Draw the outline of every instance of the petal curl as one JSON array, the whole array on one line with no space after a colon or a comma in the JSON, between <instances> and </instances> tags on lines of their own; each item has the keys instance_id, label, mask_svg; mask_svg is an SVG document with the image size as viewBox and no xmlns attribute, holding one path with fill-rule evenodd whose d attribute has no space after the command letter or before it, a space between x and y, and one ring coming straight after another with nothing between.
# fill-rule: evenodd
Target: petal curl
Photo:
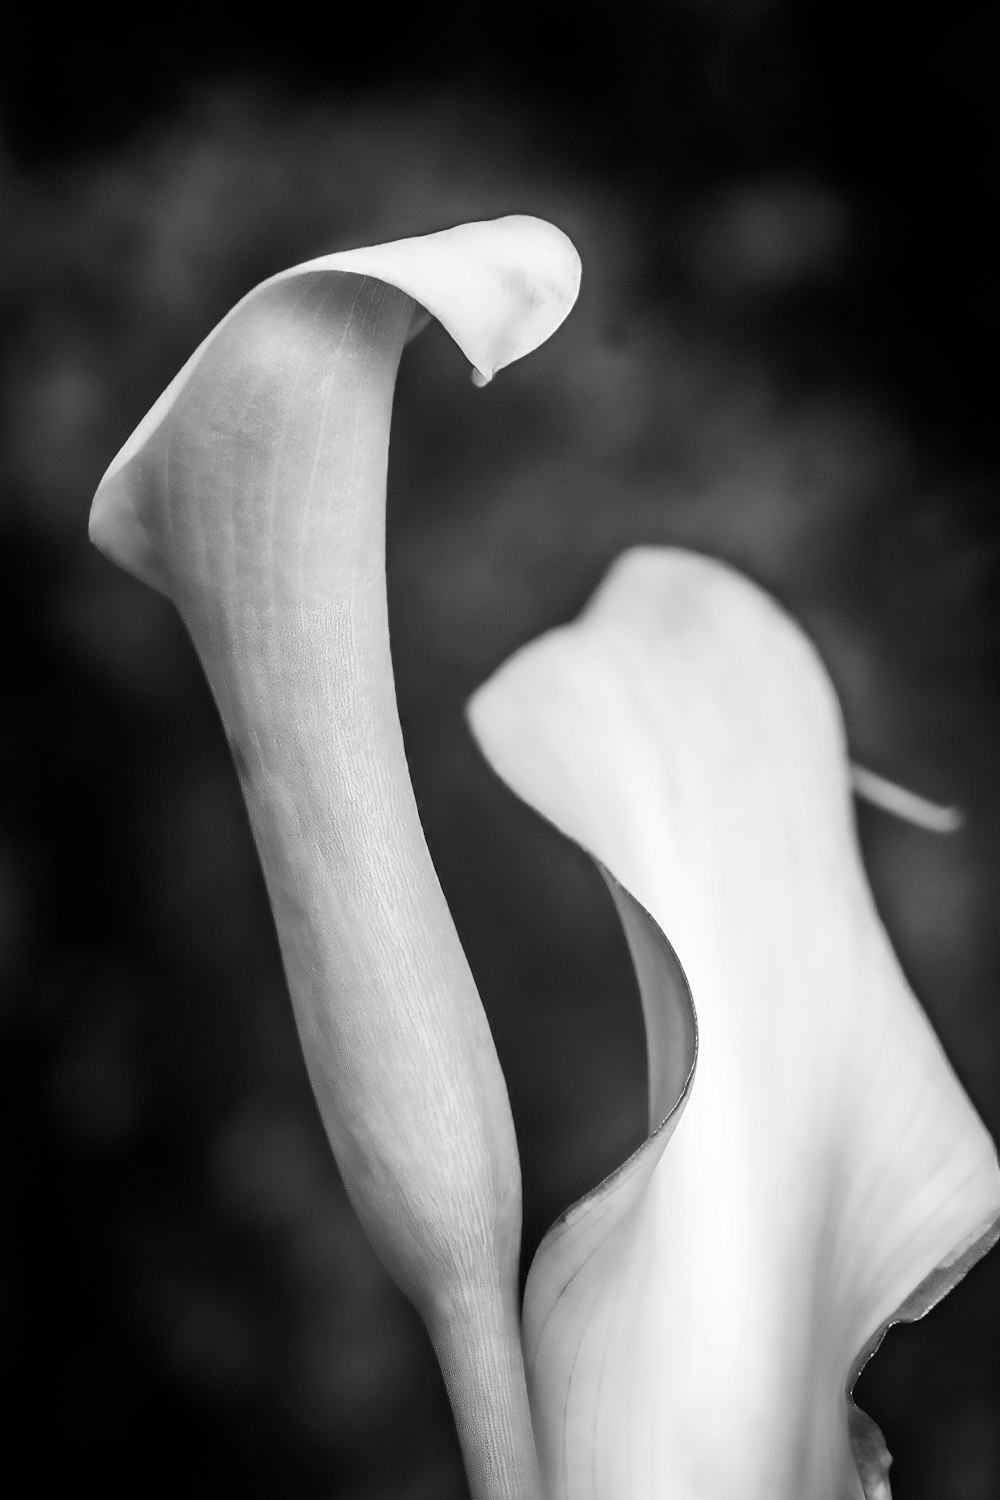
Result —
<instances>
[{"instance_id":1,"label":"petal curl","mask_svg":"<svg viewBox=\"0 0 1000 1500\"><path fill-rule=\"evenodd\" d=\"M149 548L140 544L136 499L137 476L125 474L133 460L143 452L172 411L213 344L236 321L244 338L255 336L247 313L263 296L269 303L274 325L282 314L294 320L304 284L317 277L328 287L332 279L355 275L402 293L417 307L409 310L406 338L424 328L428 314L438 320L470 361L477 385L487 384L499 370L536 349L560 326L576 302L581 278L580 258L569 238L554 225L527 215L510 215L495 220L472 222L426 235L324 255L279 272L248 292L206 337L143 418L108 467L96 492L90 523L90 537L109 557L153 586L169 593ZM387 372L394 379L398 354L386 346Z\"/></svg>"},{"instance_id":2,"label":"petal curl","mask_svg":"<svg viewBox=\"0 0 1000 1500\"><path fill-rule=\"evenodd\" d=\"M511 218L305 263L255 288L209 335L126 443L101 482L91 517L91 538L109 557L173 599L195 644L232 747L265 876L307 1067L346 1188L382 1260L424 1317L444 1373L476 1500L534 1500L538 1479L521 1357L516 1289L520 1230L520 1172L507 1094L485 1015L428 854L409 781L396 706L388 635L384 557L385 493L390 417L397 365L419 303L439 318L485 377L546 338L571 308L579 280L579 260L564 234L537 219Z\"/></svg>"},{"instance_id":3,"label":"petal curl","mask_svg":"<svg viewBox=\"0 0 1000 1500\"><path fill-rule=\"evenodd\" d=\"M875 1500L888 1495L887 1455L876 1428L848 1400L855 1376L890 1321L923 1313L996 1238L1000 1182L995 1150L902 976L874 907L855 843L848 764L837 702L819 659L798 628L760 590L721 564L680 551L644 549L623 556L578 621L518 652L473 698L469 720L486 756L511 789L604 864L668 935L690 981L701 1035L697 1079L665 1150L644 1147L644 1182L617 1213L615 1177L578 1205L543 1240L525 1290L525 1347L536 1432L551 1500L802 1500ZM677 1064L659 1053L679 1045L647 1022L651 1075ZM678 1013L679 986L660 983L660 1014Z\"/></svg>"}]
</instances>

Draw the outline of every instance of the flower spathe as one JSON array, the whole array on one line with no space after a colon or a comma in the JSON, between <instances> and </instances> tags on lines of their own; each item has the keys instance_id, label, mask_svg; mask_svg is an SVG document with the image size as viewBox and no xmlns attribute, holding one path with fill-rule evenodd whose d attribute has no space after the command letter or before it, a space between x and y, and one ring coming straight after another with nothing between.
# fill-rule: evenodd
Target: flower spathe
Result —
<instances>
[{"instance_id":1,"label":"flower spathe","mask_svg":"<svg viewBox=\"0 0 1000 1500\"><path fill-rule=\"evenodd\" d=\"M817 656L796 626L757 588L719 563L683 552L649 549L624 555L579 620L526 646L472 699L470 721L486 757L516 793L594 856L609 873L638 967L649 1042L651 1128L666 1120L628 1164L563 1217L541 1244L526 1286L523 1335L536 1436L550 1500L882 1500L888 1459L875 1427L848 1402L856 1372L890 1320L923 1313L994 1240L1000 1205L1000 1176L994 1149L901 974L871 900L855 841L848 766L837 702Z\"/></svg>"},{"instance_id":2,"label":"flower spathe","mask_svg":"<svg viewBox=\"0 0 1000 1500\"><path fill-rule=\"evenodd\" d=\"M444 1375L476 1500L536 1500L539 1484L520 1350L517 1278L521 1217L519 1165L507 1094L483 1010L426 848L407 770L395 700L387 624L384 528L390 416L398 363L407 337L433 314L470 358L479 384L550 336L570 310L579 286L580 260L563 232L537 219L515 216L307 262L256 287L215 328L151 409L108 469L93 503L90 536L109 557L173 599L195 644L232 747L262 864L308 1071L346 1188L381 1258L427 1324Z\"/></svg>"}]
</instances>

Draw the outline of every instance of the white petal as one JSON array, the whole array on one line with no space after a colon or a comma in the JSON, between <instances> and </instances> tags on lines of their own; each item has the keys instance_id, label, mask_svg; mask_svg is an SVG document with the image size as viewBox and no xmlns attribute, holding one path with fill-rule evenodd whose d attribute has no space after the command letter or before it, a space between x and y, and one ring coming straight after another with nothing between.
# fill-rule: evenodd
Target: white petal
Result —
<instances>
[{"instance_id":1,"label":"white petal","mask_svg":"<svg viewBox=\"0 0 1000 1500\"><path fill-rule=\"evenodd\" d=\"M394 692L385 593L385 485L396 368L419 301L441 319L485 376L547 337L571 308L580 264L564 235L538 220L515 218L315 260L274 277L245 297L202 344L113 461L94 500L90 535L107 555L175 601L199 654L237 763L270 898L307 1067L347 1190L381 1258L423 1315L440 1360L476 1500L535 1500L538 1479L520 1349L516 1286L520 1235L520 1173L508 1098L487 1021L429 857L409 781Z\"/></svg>"},{"instance_id":2,"label":"white petal","mask_svg":"<svg viewBox=\"0 0 1000 1500\"><path fill-rule=\"evenodd\" d=\"M526 1354L535 1420L552 1500L844 1500L887 1493L877 1460L860 1458L878 1443L859 1414L853 1454L847 1389L889 1320L926 1309L991 1242L1000 1206L996 1153L902 977L872 903L857 852L840 713L820 662L800 632L763 593L720 564L681 552L648 549L624 556L579 621L524 648L475 696L469 714L484 753L512 789L608 867L667 934L691 983L701 1036L697 1078L668 1146L643 1174L649 1183L617 1212L614 1177L551 1231L535 1259L525 1297ZM678 985L668 980L659 989L662 1014L678 1015ZM664 1063L654 1025L650 1030L651 1077Z\"/></svg>"}]
</instances>

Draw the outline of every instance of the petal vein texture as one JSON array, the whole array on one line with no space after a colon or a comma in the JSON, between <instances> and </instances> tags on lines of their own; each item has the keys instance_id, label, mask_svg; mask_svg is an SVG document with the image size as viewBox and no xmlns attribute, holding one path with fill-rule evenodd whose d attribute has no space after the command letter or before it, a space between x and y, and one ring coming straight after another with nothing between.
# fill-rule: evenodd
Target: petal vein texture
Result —
<instances>
[{"instance_id":1,"label":"petal vein texture","mask_svg":"<svg viewBox=\"0 0 1000 1500\"><path fill-rule=\"evenodd\" d=\"M572 306L580 279L577 253L560 230L532 218L514 217L315 260L282 273L250 292L208 336L127 441L102 480L91 514L91 537L106 555L175 602L200 658L237 765L265 878L308 1073L347 1191L382 1261L425 1318L448 1388L475 1500L536 1500L539 1483L520 1346L517 1276L521 1221L520 1172L509 1102L490 1030L428 853L409 779L394 691L385 588L385 502L391 410L399 358L424 309L441 321L485 378L551 334Z\"/></svg>"}]
</instances>

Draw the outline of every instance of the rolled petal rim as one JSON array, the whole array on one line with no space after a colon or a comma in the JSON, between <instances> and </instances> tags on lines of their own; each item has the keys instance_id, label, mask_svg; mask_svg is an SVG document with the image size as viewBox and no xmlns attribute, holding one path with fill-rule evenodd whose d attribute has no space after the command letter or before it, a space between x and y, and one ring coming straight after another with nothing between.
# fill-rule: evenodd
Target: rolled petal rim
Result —
<instances>
[{"instance_id":1,"label":"rolled petal rim","mask_svg":"<svg viewBox=\"0 0 1000 1500\"><path fill-rule=\"evenodd\" d=\"M313 272L335 272L372 277L405 293L427 314L438 320L469 360L483 385L501 369L538 347L557 329L575 304L581 281L581 261L572 241L556 226L530 215L512 215L493 220L478 221L374 246L339 251L303 262L265 279L240 299L199 345L134 430L106 470L101 486L123 469L159 427L215 337L262 291ZM410 336L424 328L428 318L416 314Z\"/></svg>"}]
</instances>

